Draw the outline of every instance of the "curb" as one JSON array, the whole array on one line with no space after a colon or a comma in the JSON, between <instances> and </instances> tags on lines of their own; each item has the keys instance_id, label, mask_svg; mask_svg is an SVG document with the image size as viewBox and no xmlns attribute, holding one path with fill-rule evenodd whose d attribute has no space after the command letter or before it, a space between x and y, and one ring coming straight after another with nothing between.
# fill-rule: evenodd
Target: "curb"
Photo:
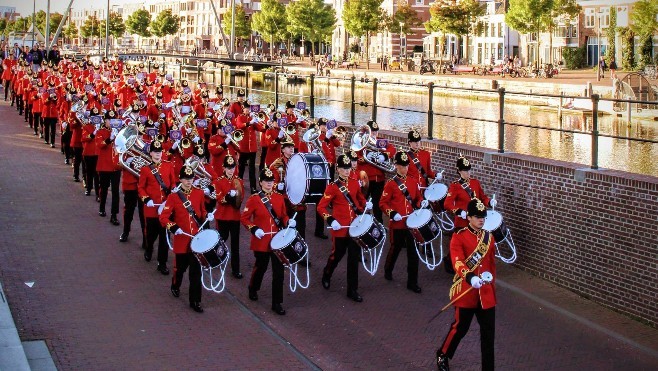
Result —
<instances>
[{"instance_id":1,"label":"curb","mask_svg":"<svg viewBox=\"0 0 658 371\"><path fill-rule=\"evenodd\" d=\"M0 370L31 370L22 344L17 331L8 303L7 298L0 283Z\"/></svg>"}]
</instances>

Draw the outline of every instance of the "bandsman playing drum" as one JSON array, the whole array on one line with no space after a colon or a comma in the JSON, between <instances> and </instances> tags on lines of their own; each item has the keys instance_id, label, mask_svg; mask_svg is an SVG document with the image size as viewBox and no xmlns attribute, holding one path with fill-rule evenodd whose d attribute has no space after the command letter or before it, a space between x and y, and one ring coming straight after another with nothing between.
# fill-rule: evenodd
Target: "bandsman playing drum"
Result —
<instances>
[{"instance_id":1,"label":"bandsman playing drum","mask_svg":"<svg viewBox=\"0 0 658 371\"><path fill-rule=\"evenodd\" d=\"M415 247L414 240L403 219L413 212L415 208L427 206L427 201L422 198L416 179L408 177L409 157L406 152L396 152L394 159L397 174L385 184L379 207L389 216L389 228L391 232L391 247L388 252L385 265L385 276L386 280L392 280L392 273L399 254L402 248L406 248L408 261L407 268L407 288L416 293L420 293L421 289L418 284L418 273L419 259Z\"/></svg>"},{"instance_id":2,"label":"bandsman playing drum","mask_svg":"<svg viewBox=\"0 0 658 371\"><path fill-rule=\"evenodd\" d=\"M282 308L283 292L284 268L280 260L271 250L270 243L274 234L288 225L293 229L296 225L294 219L289 220L286 211L284 196L273 191L274 185L274 173L269 169L265 168L260 172L259 179L261 191L250 196L243 211L241 222L252 234L250 245L256 259L249 284L249 299L253 301L258 300L258 293L270 259L272 264L272 310L279 315L285 315L286 311Z\"/></svg>"},{"instance_id":3,"label":"bandsman playing drum","mask_svg":"<svg viewBox=\"0 0 658 371\"><path fill-rule=\"evenodd\" d=\"M180 185L176 192L169 194L162 212L159 218L161 225L174 235L173 248L175 254L174 271L171 287L171 292L174 297L179 297L183 275L189 266L189 305L194 311L202 313L201 300L201 266L190 249L191 237L197 234L205 221L214 219L213 213L206 213L205 206L205 197L202 190L192 187L194 172L192 168L184 165L180 172Z\"/></svg>"},{"instance_id":4,"label":"bandsman playing drum","mask_svg":"<svg viewBox=\"0 0 658 371\"><path fill-rule=\"evenodd\" d=\"M363 300L358 291L358 266L361 255L360 248L348 234L348 228L353 220L365 211L372 208L372 204L366 201L361 191L357 180L350 178L351 161L347 154L338 156L337 163L338 179L328 185L321 200L317 206L317 210L332 229L333 247L322 275L322 286L326 289L330 288L332 274L340 261L347 251L348 256L347 269L347 296L358 303ZM329 213L328 207L332 208L332 214Z\"/></svg>"},{"instance_id":5,"label":"bandsman playing drum","mask_svg":"<svg viewBox=\"0 0 658 371\"><path fill-rule=\"evenodd\" d=\"M408 176L417 180L420 187L427 187L431 179L439 178L437 180L442 180L442 175L434 172L431 167L431 157L430 152L420 147L420 143L422 138L419 132L415 130L411 130L408 134L408 141L410 149L407 153L410 159L410 164L408 172Z\"/></svg>"}]
</instances>

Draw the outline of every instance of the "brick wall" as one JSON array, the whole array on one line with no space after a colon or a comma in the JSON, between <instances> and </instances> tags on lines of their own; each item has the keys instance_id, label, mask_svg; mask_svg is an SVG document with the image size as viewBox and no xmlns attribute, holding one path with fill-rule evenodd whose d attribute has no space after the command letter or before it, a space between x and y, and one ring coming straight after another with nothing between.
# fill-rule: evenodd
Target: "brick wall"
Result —
<instances>
[{"instance_id":1,"label":"brick wall","mask_svg":"<svg viewBox=\"0 0 658 371\"><path fill-rule=\"evenodd\" d=\"M518 256L514 266L564 287L601 304L657 327L658 324L658 262L658 178L610 170L590 171L577 164L517 154L498 154L488 149L451 142L435 140L423 142L423 147L431 151L433 169L445 169L444 182L457 180L455 162L461 152L473 163L472 175L482 182L484 190L490 197L494 193L499 203L497 208L504 217L504 222L512 232ZM396 147L408 148L405 134L380 130L380 138L390 139Z\"/></svg>"}]
</instances>

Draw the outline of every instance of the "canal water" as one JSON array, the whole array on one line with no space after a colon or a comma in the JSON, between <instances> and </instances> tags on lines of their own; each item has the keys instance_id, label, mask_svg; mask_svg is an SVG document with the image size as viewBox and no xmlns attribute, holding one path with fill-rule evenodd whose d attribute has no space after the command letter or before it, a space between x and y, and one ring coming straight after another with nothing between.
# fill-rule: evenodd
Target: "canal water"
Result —
<instances>
[{"instance_id":1,"label":"canal water","mask_svg":"<svg viewBox=\"0 0 658 371\"><path fill-rule=\"evenodd\" d=\"M481 120L498 120L499 108L495 95L486 99L482 96L455 96L437 89L433 100L434 120L433 138L485 147L496 151L498 144L498 123ZM591 138L589 134L570 133L509 125L505 126L505 151L582 164L585 168L591 165ZM381 128L405 132L414 128L427 136L427 118L428 98L427 89L421 90L382 83L378 85L377 98L378 107L376 120ZM599 167L658 176L658 144L599 137ZM504 116L506 122L550 128L589 132L592 128L591 117L564 114L561 123L556 112L547 112L532 108L533 104L525 104L505 102ZM349 83L317 79L315 86L315 117L324 117L350 123L350 104L351 94ZM629 125L624 119L605 115L599 117L599 130L602 134L654 140L658 139L658 122L636 121ZM274 102L274 82L272 78L263 78L262 74L253 73L254 78L249 78L248 100L264 105ZM310 83L288 84L282 77L279 86L279 108L288 100L309 102ZM372 102L372 83L357 82L355 89L355 102ZM356 104L355 121L359 126L372 118L372 108ZM225 92L232 90L225 85L245 86L245 75L238 76L233 79L224 78ZM205 76L206 81L212 81L212 76ZM218 85L220 80L217 74L215 78ZM409 112L403 109L425 112Z\"/></svg>"}]
</instances>

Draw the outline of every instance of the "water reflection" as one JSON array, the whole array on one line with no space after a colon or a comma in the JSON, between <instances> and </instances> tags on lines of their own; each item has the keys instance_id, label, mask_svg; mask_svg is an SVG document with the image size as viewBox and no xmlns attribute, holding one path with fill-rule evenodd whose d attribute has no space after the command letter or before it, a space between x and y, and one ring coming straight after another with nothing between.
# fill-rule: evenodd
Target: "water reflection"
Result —
<instances>
[{"instance_id":1,"label":"water reflection","mask_svg":"<svg viewBox=\"0 0 658 371\"><path fill-rule=\"evenodd\" d=\"M440 139L484 147L494 150L498 148L498 123L480 120L498 120L498 101L482 100L476 96L466 97L442 96L436 88L433 109L435 113L433 137ZM591 136L587 134L569 133L506 125L505 144L506 151L583 164L584 168L591 164ZM646 143L601 137L599 141L599 167L658 176L658 144ZM591 131L591 118L564 114L561 124L556 113L531 109L531 104L506 103L504 113L506 122L579 131ZM314 116L331 118L344 122L350 122L350 103L351 95L349 82L341 84L333 80L330 85L315 82L315 98L328 98L346 103L316 99ZM380 84L377 94L377 105L423 111L428 110L428 99L425 88L412 91L392 91L393 85ZM382 128L405 132L414 127L427 135L427 113L401 111L378 106L376 119ZM601 134L650 139L658 139L658 123L648 122L634 122L629 126L620 118L603 116L599 118L599 130ZM355 120L358 125L364 123L372 117L372 106L362 107L358 102L372 102L372 84L357 83L355 93ZM274 92L258 92L253 89L274 91L273 80L256 77L257 81L250 81L249 99L263 105L275 101ZM310 88L308 84L298 85L279 83L280 106L288 100L309 102ZM235 85L244 86L244 76L235 76ZM457 118L448 116L466 116L474 119ZM230 83L227 77L223 83Z\"/></svg>"}]
</instances>

